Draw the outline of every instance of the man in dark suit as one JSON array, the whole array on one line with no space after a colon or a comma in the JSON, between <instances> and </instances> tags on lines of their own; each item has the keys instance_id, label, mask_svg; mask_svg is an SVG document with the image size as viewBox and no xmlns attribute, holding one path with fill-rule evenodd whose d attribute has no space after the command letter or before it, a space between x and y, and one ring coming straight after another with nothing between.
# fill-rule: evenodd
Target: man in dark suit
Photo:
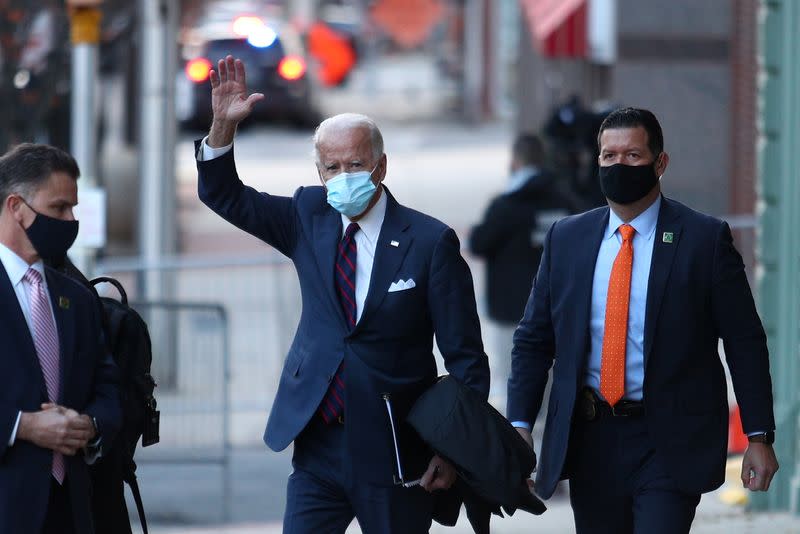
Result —
<instances>
[{"instance_id":1,"label":"man in dark suit","mask_svg":"<svg viewBox=\"0 0 800 534\"><path fill-rule=\"evenodd\" d=\"M315 134L316 167L323 186L300 187L291 198L259 193L241 182L236 173L232 146L236 127L263 95L247 95L243 63L228 55L211 74L214 119L208 137L198 144L199 196L212 209L227 220L264 241L292 259L299 276L303 305L300 323L288 355L263 440L276 452L294 442L293 472L288 481L284 529L286 533L343 532L355 516L365 533L427 533L431 523L433 490L448 488L455 481L454 467L431 453L403 421L414 400L435 381L437 370L432 350L434 334L449 373L487 398L489 365L483 351L470 271L460 254L456 233L441 222L400 205L382 184L388 167L382 137L375 123L363 115L343 114L324 121ZM397 474L392 432L384 396L391 401L406 480L422 477L420 486L405 487L395 482Z\"/></svg>"},{"instance_id":2,"label":"man in dark suit","mask_svg":"<svg viewBox=\"0 0 800 534\"><path fill-rule=\"evenodd\" d=\"M721 486L725 472L728 411L725 374L716 348L721 337L749 444L743 460L742 483L751 490L766 490L778 466L772 447L775 426L766 339L728 224L661 196L659 179L669 163L659 123L651 112L627 107L609 114L598 135L601 184L609 206L557 221L546 237L541 264L521 323L514 336L512 376L509 382L508 418L531 444L530 427L540 408L549 370L553 365L553 382L535 487L542 497L550 498L559 479L569 478L571 501L578 533L688 533L701 494Z\"/></svg>"},{"instance_id":3,"label":"man in dark suit","mask_svg":"<svg viewBox=\"0 0 800 534\"><path fill-rule=\"evenodd\" d=\"M43 260L57 261L64 256L78 233L72 210L77 203L78 166L70 155L54 147L27 144L16 147L0 159L0 296L2 300L0 330L2 393L0 397L0 533L93 533L90 508L90 482L87 468L102 452L103 444L111 441L119 426L121 416L116 383L116 368L103 346L100 316L95 298L87 289L43 264Z\"/></svg>"},{"instance_id":4,"label":"man in dark suit","mask_svg":"<svg viewBox=\"0 0 800 534\"><path fill-rule=\"evenodd\" d=\"M513 142L510 169L510 178L505 191L492 200L481 222L471 229L469 246L471 253L486 259L486 292L489 316L492 320L489 337L492 341L489 355L491 374L490 402L501 410L505 408L508 375L510 371L513 332L522 317L532 282L539 265L544 237L553 222L575 212L576 204L562 187L559 178L546 168L544 146L538 136L531 134L519 134Z\"/></svg>"}]
</instances>

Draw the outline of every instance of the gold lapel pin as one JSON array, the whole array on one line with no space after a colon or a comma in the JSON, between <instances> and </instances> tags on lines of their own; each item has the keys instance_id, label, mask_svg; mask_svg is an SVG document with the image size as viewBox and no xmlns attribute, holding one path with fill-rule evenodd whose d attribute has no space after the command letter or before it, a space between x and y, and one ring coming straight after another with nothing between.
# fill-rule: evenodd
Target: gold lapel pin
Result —
<instances>
[{"instance_id":1,"label":"gold lapel pin","mask_svg":"<svg viewBox=\"0 0 800 534\"><path fill-rule=\"evenodd\" d=\"M59 307L63 309L68 310L70 306L70 302L68 298L61 296L59 298Z\"/></svg>"},{"instance_id":2,"label":"gold lapel pin","mask_svg":"<svg viewBox=\"0 0 800 534\"><path fill-rule=\"evenodd\" d=\"M394 247L398 247L399 246L399 242L395 240L392 240L390 243L390 245Z\"/></svg>"},{"instance_id":3,"label":"gold lapel pin","mask_svg":"<svg viewBox=\"0 0 800 534\"><path fill-rule=\"evenodd\" d=\"M673 232L664 232L662 236L662 241L665 243L673 243L673 240L674 236Z\"/></svg>"}]
</instances>

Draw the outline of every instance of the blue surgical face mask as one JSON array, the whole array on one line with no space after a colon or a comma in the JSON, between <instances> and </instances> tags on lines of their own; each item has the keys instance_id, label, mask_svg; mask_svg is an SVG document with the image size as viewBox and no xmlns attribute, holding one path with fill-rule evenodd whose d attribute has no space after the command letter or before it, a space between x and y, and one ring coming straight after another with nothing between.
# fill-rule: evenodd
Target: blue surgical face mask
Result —
<instances>
[{"instance_id":1,"label":"blue surgical face mask","mask_svg":"<svg viewBox=\"0 0 800 534\"><path fill-rule=\"evenodd\" d=\"M372 181L372 174L377 166L372 171L346 172L342 172L324 183L327 189L327 200L330 205L339 212L349 218L357 216L365 211L377 188Z\"/></svg>"}]
</instances>

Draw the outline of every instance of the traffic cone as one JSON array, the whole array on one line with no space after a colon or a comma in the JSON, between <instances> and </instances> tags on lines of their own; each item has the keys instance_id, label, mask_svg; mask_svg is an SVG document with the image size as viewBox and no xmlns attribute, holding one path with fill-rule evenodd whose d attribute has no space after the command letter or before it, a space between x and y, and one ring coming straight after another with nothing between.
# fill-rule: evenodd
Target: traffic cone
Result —
<instances>
[{"instance_id":1,"label":"traffic cone","mask_svg":"<svg viewBox=\"0 0 800 534\"><path fill-rule=\"evenodd\" d=\"M748 441L747 437L744 433L742 426L740 412L738 405L734 405L730 410L729 423L728 446L728 455L741 454L747 449Z\"/></svg>"}]
</instances>

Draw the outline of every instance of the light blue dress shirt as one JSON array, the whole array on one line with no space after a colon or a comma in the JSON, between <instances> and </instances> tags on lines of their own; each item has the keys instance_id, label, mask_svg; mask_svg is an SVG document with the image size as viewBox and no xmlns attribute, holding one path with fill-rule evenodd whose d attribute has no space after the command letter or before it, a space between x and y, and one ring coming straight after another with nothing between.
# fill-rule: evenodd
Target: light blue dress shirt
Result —
<instances>
[{"instance_id":1,"label":"light blue dress shirt","mask_svg":"<svg viewBox=\"0 0 800 534\"><path fill-rule=\"evenodd\" d=\"M624 399L641 401L643 394L644 368L644 327L649 276L653 250L655 230L661 203L660 195L647 209L629 223L636 230L633 240L633 259L628 318L628 325L626 349L626 374ZM582 383L599 392L602 349L604 332L606 303L611 270L622 243L622 238L618 230L624 222L610 209L609 221L598 252L593 278L591 301L590 328L591 345ZM531 429L531 423L526 421L513 421L512 426Z\"/></svg>"},{"instance_id":2,"label":"light blue dress shirt","mask_svg":"<svg viewBox=\"0 0 800 534\"><path fill-rule=\"evenodd\" d=\"M628 318L626 353L625 399L640 401L643 396L644 368L644 330L649 276L654 245L655 230L661 203L660 195L654 203L629 223L635 230L633 241L633 259ZM593 278L591 302L590 327L591 345L584 376L583 383L599 392L607 294L612 267L622 243L622 238L618 228L625 223L610 209L608 226L604 234L597 257Z\"/></svg>"}]
</instances>

